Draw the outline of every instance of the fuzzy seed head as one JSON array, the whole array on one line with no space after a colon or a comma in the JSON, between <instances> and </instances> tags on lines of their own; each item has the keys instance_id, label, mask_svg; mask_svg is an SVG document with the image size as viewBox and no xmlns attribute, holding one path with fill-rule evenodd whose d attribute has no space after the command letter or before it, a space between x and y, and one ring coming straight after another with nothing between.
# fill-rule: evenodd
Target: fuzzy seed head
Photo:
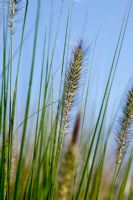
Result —
<instances>
[{"instance_id":1,"label":"fuzzy seed head","mask_svg":"<svg viewBox=\"0 0 133 200\"><path fill-rule=\"evenodd\" d=\"M69 115L71 108L73 104L76 93L79 86L79 82L83 66L84 52L83 45L83 41L81 40L75 49L73 53L73 58L70 64L70 67L67 74L65 83L64 87L63 102L63 106L62 123L65 129L69 120Z\"/></svg>"},{"instance_id":2,"label":"fuzzy seed head","mask_svg":"<svg viewBox=\"0 0 133 200\"><path fill-rule=\"evenodd\" d=\"M70 119L71 107L72 109L73 104L75 101L75 99L79 85L80 81L81 74L84 64L83 60L84 62L85 52L83 46L83 41L81 40L78 44L76 48L74 49L72 59L65 79L63 95L62 100L62 108L61 119L61 123L59 135L58 140L58 146L56 154L56 163L58 163L62 147L63 140L64 138L64 134ZM75 133L75 137L73 140L73 144L75 143L77 138L76 134Z\"/></svg>"},{"instance_id":3,"label":"fuzzy seed head","mask_svg":"<svg viewBox=\"0 0 133 200\"><path fill-rule=\"evenodd\" d=\"M9 0L11 1L6 1L4 2L4 6L6 9L7 11L8 9L8 24L11 30L11 34L15 33L14 32L15 25L16 21L16 18L15 18L18 12L22 10L24 7L25 9L25 1L23 0Z\"/></svg>"},{"instance_id":4,"label":"fuzzy seed head","mask_svg":"<svg viewBox=\"0 0 133 200\"><path fill-rule=\"evenodd\" d=\"M117 145L116 162L117 164L121 164L122 162L127 149L128 141L129 130L133 121L133 87L129 92L127 98L127 100L123 109L123 115L120 119L120 129L117 136Z\"/></svg>"}]
</instances>

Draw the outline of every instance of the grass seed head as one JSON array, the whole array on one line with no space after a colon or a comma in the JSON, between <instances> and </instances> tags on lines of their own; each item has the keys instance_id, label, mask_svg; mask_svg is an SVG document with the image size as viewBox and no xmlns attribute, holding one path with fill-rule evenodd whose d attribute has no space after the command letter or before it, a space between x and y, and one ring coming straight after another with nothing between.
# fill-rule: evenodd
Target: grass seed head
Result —
<instances>
[{"instance_id":1,"label":"grass seed head","mask_svg":"<svg viewBox=\"0 0 133 200\"><path fill-rule=\"evenodd\" d=\"M62 146L63 138L64 138L64 134L70 120L71 109L74 104L76 96L80 83L80 79L84 65L85 52L84 47L83 40L80 40L76 47L75 47L73 52L72 57L69 68L67 72L64 84L64 87L62 99L62 107L61 120L61 124L59 136L58 140L57 159L58 160Z\"/></svg>"},{"instance_id":2,"label":"grass seed head","mask_svg":"<svg viewBox=\"0 0 133 200\"><path fill-rule=\"evenodd\" d=\"M25 1L23 0L11 0L9 1L3 4L6 4L4 5L8 11L8 24L11 30L11 34L15 33L14 32L14 28L16 21L16 16L24 7L25 9ZM18 22L18 19L17 20Z\"/></svg>"},{"instance_id":3,"label":"grass seed head","mask_svg":"<svg viewBox=\"0 0 133 200\"><path fill-rule=\"evenodd\" d=\"M125 104L123 108L123 115L120 119L120 127L119 131L117 135L117 146L116 159L116 163L121 164L123 160L125 154L128 146L127 147L128 143L128 138L130 130L129 130L133 121L133 87L128 93L127 99Z\"/></svg>"},{"instance_id":4,"label":"grass seed head","mask_svg":"<svg viewBox=\"0 0 133 200\"><path fill-rule=\"evenodd\" d=\"M81 39L80 41L75 49L74 48L73 54L72 61L71 59L69 70L68 68L68 73L67 73L64 87L63 98L63 106L62 123L63 127L66 127L69 120L69 116L71 108L74 102L75 97L77 92L77 90L79 86L81 74L83 68L84 62L83 64L84 59L85 51L84 52L83 42Z\"/></svg>"}]
</instances>

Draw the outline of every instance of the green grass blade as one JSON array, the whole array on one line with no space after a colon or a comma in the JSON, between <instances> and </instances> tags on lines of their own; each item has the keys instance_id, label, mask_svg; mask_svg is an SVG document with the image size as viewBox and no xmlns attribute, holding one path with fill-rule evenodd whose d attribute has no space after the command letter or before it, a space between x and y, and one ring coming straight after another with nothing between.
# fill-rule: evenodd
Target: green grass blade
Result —
<instances>
[{"instance_id":1,"label":"green grass blade","mask_svg":"<svg viewBox=\"0 0 133 200\"><path fill-rule=\"evenodd\" d=\"M40 0L39 0L37 6L37 7L36 24L34 36L34 42L32 58L31 70L30 77L28 92L26 107L25 114L25 119L26 119L24 123L22 138L20 153L18 164L16 176L16 178L14 192L14 196L13 198L14 200L17 199L18 187L20 175L22 164L22 159L24 148L25 138L26 134L27 126L28 121L27 121L29 110L30 101L31 95L32 83L33 79L33 75L35 63L36 48L37 44L38 28L39 24L40 4Z\"/></svg>"}]
</instances>

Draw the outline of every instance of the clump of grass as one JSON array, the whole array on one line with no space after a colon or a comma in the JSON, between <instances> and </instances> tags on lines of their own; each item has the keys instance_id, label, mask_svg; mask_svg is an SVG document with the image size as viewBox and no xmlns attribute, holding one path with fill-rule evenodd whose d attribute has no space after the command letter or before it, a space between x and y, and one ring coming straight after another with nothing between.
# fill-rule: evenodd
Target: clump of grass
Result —
<instances>
[{"instance_id":1,"label":"clump of grass","mask_svg":"<svg viewBox=\"0 0 133 200\"><path fill-rule=\"evenodd\" d=\"M116 156L115 165L115 169L112 182L111 185L111 189L109 195L109 199L112 199L112 195L114 195L114 187L115 187L122 164L124 158L127 150L128 148L129 140L130 130L133 120L133 88L131 88L128 92L127 99L124 106L123 107L123 111L122 115L119 120L120 126L119 130L117 134L117 139ZM129 165L129 167L127 163L127 168L125 171L125 181L123 178L123 181L126 187L126 183L129 172L132 165L132 158L130 158L129 161L131 161ZM123 192L124 194L125 187L123 188ZM131 154L132 156L132 152L131 150Z\"/></svg>"},{"instance_id":2,"label":"clump of grass","mask_svg":"<svg viewBox=\"0 0 133 200\"><path fill-rule=\"evenodd\" d=\"M129 139L130 128L133 121L133 88L130 89L132 90L129 90L126 102L123 108L123 116L120 117L120 129L117 135L117 141L116 158L116 162L117 164L121 164L123 160L128 147Z\"/></svg>"},{"instance_id":3,"label":"clump of grass","mask_svg":"<svg viewBox=\"0 0 133 200\"><path fill-rule=\"evenodd\" d=\"M80 120L80 116L78 116L76 121L75 126L73 133L71 142L69 147L62 160L62 162L60 166L61 170L59 171L59 175L58 190L57 199L64 200L71 199L72 197L73 181L75 173L76 165L77 167L78 150L77 140L79 129Z\"/></svg>"},{"instance_id":4,"label":"clump of grass","mask_svg":"<svg viewBox=\"0 0 133 200\"><path fill-rule=\"evenodd\" d=\"M122 182L116 190L118 195L122 200L124 195L131 167L132 159L131 155L130 162L126 163L124 176L121 179L116 172L113 181L110 177L108 188L104 188L104 193L107 198L101 197L101 181L105 173L104 165L106 154L106 148L108 141L110 129L107 138L103 137L108 133L106 128L104 136L104 127L108 103L123 42L128 21L131 4L125 13L112 63L99 112L97 118L96 123L93 128L92 135L86 142L87 146L83 145L84 139L79 142L82 146L78 145L78 137L79 133L80 116L77 117L74 130L72 134L72 138L65 152L64 137L71 120L75 120L72 114L74 105L77 104L77 95L80 93L79 88L81 82L82 72L84 69L86 54L83 40L80 40L74 49L70 63L66 72L64 80L63 79L65 64L67 64L67 49L69 41L69 24L71 20L72 9L69 10L66 27L66 32L64 42L64 48L62 62L60 89L57 104L57 108L50 104L51 108L47 110L49 102L54 102L54 87L55 81L52 75L54 68L54 58L56 46L63 8L63 0L62 2L52 54L51 53L52 38L51 27L48 27L48 33L45 29L44 40L44 48L41 52L41 45L39 51L39 56L42 51L42 68L40 72L40 88L38 94L38 98L37 118L35 118L35 130L33 130L34 138L33 146L31 139L32 135L30 125L30 136L27 144L27 134L30 116L36 115L29 114L32 97L32 93L35 65L41 58L38 59L37 46L38 45L41 4L43 1L37 0L36 18L34 26L35 30L32 51L29 51L29 59L31 54L29 81L27 85L28 90L23 122L22 136L19 146L19 152L13 147L14 131L16 123L16 112L20 115L17 108L17 104L19 87L18 80L21 75L19 72L20 70L22 56L25 51L21 51L24 47L26 27L28 27L27 21L28 11L28 1L16 0L11 0L4 2L8 9L9 25L11 32L7 29L3 29L3 35L5 38L3 42L3 67L0 96L0 139L2 143L0 150L0 199L14 200L21 199L56 199L55 194L57 194L57 199L89 199L93 200L98 199L111 199L112 191L114 197L114 192L112 189L117 179ZM133 97L133 89L129 93L122 118L120 120L120 129L118 135L118 146L117 150L118 158L117 166L121 164L128 145L128 136L130 132L133 110L131 100ZM14 34L16 18L18 12L23 4L23 2L27 2L23 22L20 44L18 51L18 57L15 57L14 50L16 46L13 39L18 37ZM78 147L82 148L83 156L79 165L79 154ZM52 25L52 5L51 12L50 26ZM61 96L61 88L64 83L63 93ZM10 45L6 41L10 35ZM88 94L92 94L87 92L85 102L87 102ZM8 69L7 66L7 57L9 57ZM85 103L84 112L88 109ZM132 198L132 187L129 192ZM92 123L89 117L87 123ZM77 173L77 166L78 168L81 173ZM43 73L45 68L45 79ZM82 124L81 129L85 129ZM17 68L14 67L17 62ZM16 129L20 135L19 129ZM18 153L18 159L15 158ZM15 87L13 88L15 79ZM43 107L40 108L42 102ZM125 128L125 132L121 131ZM89 127L86 132L89 132ZM58 187L55 186L58 182ZM108 193L111 195L108 198ZM61 153L63 156L60 158Z\"/></svg>"}]
</instances>

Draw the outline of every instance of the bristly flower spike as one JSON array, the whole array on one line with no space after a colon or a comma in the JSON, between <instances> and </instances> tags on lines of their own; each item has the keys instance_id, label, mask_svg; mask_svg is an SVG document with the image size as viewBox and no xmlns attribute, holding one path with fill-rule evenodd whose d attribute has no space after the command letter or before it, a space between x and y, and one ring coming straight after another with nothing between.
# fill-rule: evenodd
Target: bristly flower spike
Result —
<instances>
[{"instance_id":1,"label":"bristly flower spike","mask_svg":"<svg viewBox=\"0 0 133 200\"><path fill-rule=\"evenodd\" d=\"M14 29L13 31L14 27L15 19L14 19L16 14L21 8L21 6L20 6L22 2L22 0L10 0L10 3L9 1L8 5L9 19L8 17L9 26L11 29L11 33L14 33Z\"/></svg>"},{"instance_id":2,"label":"bristly flower spike","mask_svg":"<svg viewBox=\"0 0 133 200\"><path fill-rule=\"evenodd\" d=\"M84 61L87 50L84 49L84 43L82 39L81 39L75 48L74 48L71 61L67 72L64 84L64 88L62 98L62 106L61 121L59 134L57 148L56 157L55 162L56 160L56 165L57 167L61 151L65 132L69 122L70 121L71 109L73 107L79 86L80 86L80 80L82 72L82 71L84 68Z\"/></svg>"},{"instance_id":3,"label":"bristly flower spike","mask_svg":"<svg viewBox=\"0 0 133 200\"><path fill-rule=\"evenodd\" d=\"M65 130L68 124L70 117L70 113L72 106L74 102L78 87L79 87L80 81L81 73L83 69L85 53L84 47L83 40L80 40L80 41L77 46L74 50L73 53L73 57L71 62L67 73L65 82L64 87L63 95L62 99L63 105L62 111L61 132L61 137L62 139Z\"/></svg>"},{"instance_id":4,"label":"bristly flower spike","mask_svg":"<svg viewBox=\"0 0 133 200\"><path fill-rule=\"evenodd\" d=\"M116 162L117 164L121 164L124 158L124 156L127 150L128 146L128 140L129 142L128 137L130 132L130 128L132 124L133 120L133 88L130 90L129 90L127 98L125 105L123 109L123 115L120 119L120 129L117 135L117 143L116 158Z\"/></svg>"}]
</instances>

